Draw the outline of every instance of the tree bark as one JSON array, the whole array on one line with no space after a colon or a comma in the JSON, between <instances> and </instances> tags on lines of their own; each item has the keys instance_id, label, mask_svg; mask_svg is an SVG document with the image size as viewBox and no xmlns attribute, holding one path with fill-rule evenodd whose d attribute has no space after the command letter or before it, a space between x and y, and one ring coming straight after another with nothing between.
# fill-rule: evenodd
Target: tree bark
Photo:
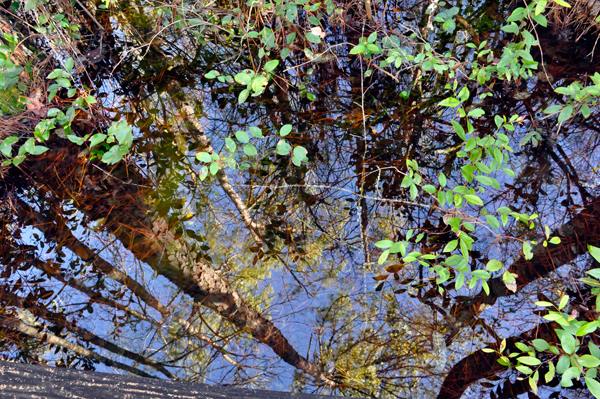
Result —
<instances>
[{"instance_id":1,"label":"tree bark","mask_svg":"<svg viewBox=\"0 0 600 399\"><path fill-rule=\"evenodd\" d=\"M508 368L501 365L496 361L499 357L496 353L487 353L479 350L462 359L454 365L444 380L440 392L436 399L460 399L467 388L472 384L482 379L491 377L507 370ZM515 343L533 339L540 337L548 340L551 337L556 340L553 327L553 323L542 323L526 333L506 339L507 350L512 351L516 350ZM498 350L498 347L488 347L489 349Z\"/></svg>"}]
</instances>

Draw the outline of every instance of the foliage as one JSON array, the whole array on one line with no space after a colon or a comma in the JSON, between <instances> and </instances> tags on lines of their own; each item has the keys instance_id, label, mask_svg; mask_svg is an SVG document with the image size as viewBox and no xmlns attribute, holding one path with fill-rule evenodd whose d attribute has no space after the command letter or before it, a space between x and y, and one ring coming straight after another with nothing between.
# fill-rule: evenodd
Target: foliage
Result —
<instances>
[{"instance_id":1,"label":"foliage","mask_svg":"<svg viewBox=\"0 0 600 399\"><path fill-rule=\"evenodd\" d=\"M352 137L378 136L377 128L393 116L366 112L364 103L368 87L386 79L382 86L410 82L397 99L403 106L394 118L402 119L413 110L444 123L451 134L447 138L450 147L436 152L440 167L432 168L428 159L406 151L400 165L393 166L402 178L386 185L399 187L402 206L421 206L448 226L448 240L432 251L426 229L374 229L381 239L374 244L378 259L374 267L377 292L397 282L406 270L419 270L418 285L434 287L440 302L480 291L491 297L491 279L501 279L508 291L517 292L517 276L506 262L486 256L483 261L475 261L476 241L487 233L493 237L488 252L502 253L502 246L517 243L525 260L533 260L537 245L548 249L563 243L536 213L515 210L513 206L493 206L492 196L499 195L508 181L521 179L513 163L515 155L530 145L539 148L544 139L538 128L529 130L519 142L513 139L535 119L525 112L503 114L484 104L495 87L515 85L547 72L535 54L542 52L537 29L548 27L548 1L540 0L513 9L501 29L505 44L495 49L488 40L469 40L459 35L465 9L442 2L431 7L421 26L406 35L373 27L361 30L350 42L335 42L335 23L344 26L344 10L334 1L281 0L262 2L251 0L244 5L217 11L209 9L206 17L186 3L174 8L166 4L149 7L116 36L136 42L137 49L124 51L123 59L131 57L129 74L143 82L153 70L143 57L165 58L165 52L155 50L163 41L197 40L197 55L181 63L180 54L161 61L158 75L183 73L201 64L202 75L215 97L231 95L246 115L257 113L257 105L276 104L285 109L280 93L288 91L291 114L304 105L310 114L330 94L318 87L321 65L334 64L343 56L345 67L359 75L360 94L350 100L362 111L357 127L346 129ZM185 197L195 190L203 192L207 209L218 202L209 176L222 183L233 170L250 185L260 173L282 180L281 187L304 186L298 199L252 193L235 205L258 212L270 213L269 223L246 223L255 241L244 261L253 265L236 275L237 285L256 309L267 303L272 287L253 298L252 291L270 273L253 267L259 260L282 261L282 253L298 264L307 258L304 248L309 244L336 247L341 239L320 227L307 239L304 218L317 217L311 205L324 201L307 189L310 175L321 173L326 156L306 144L306 125L285 116L260 125L247 116L230 131L214 131L210 141L194 144L179 131L181 124L164 119L160 124L168 149L174 153L171 163L149 157L150 171L164 177L164 191L153 198L158 217L165 217L167 228L153 223L153 234L189 239L189 259L213 260L208 250L228 269L228 259L213 248L223 245L215 236L207 240L189 222L204 209L188 209ZM92 157L114 168L136 145L149 146L137 133L158 121L159 106L170 93L153 80L138 107L154 109L135 123L112 108L111 112L127 118L82 135L75 126L78 118L104 108L102 97L83 84L81 65L66 52L54 55L52 69L44 76L49 90L42 100L51 107L30 135L5 137L0 146L5 165L19 166L30 155L41 155L54 133L90 150ZM359 324L372 316L365 311L356 322L354 304L345 297L331 298L339 317L323 316L321 329L346 333L349 339L320 344L319 367L326 369L328 360L349 389L338 383L340 391L358 394L364 389L374 396L386 384L379 358L399 359L410 350L401 340L410 341L411 331L402 330L401 322L380 323L381 335ZM540 338L517 344L518 352L507 354L505 343L496 351L499 363L527 375L532 390L537 391L542 366L549 370L543 377L546 383L559 373L563 387L573 386L571 380L583 377L590 392L599 398L600 383L596 380L600 351L587 337L596 331L599 321L583 321L565 311L569 298L563 295L558 306L546 301L536 304L553 309L543 317L563 327L555 330L561 343L552 343ZM553 89L560 97L543 106L544 115L562 128L580 117L593 118L600 95L600 74L594 73L588 86L575 82ZM21 98L29 89L23 73L33 67L13 62L19 39L7 33L0 49L0 90L11 95L14 105L25 106ZM363 160L354 179L359 187L354 214L334 201L327 213L357 219L365 254L370 249L366 233L369 216L361 215L366 198L365 182L377 173L367 170L367 149L360 155L358 150L348 158ZM58 47L66 36L78 42L83 29L65 12L36 14L35 31ZM96 11L121 19L121 3L106 1ZM593 295L600 294L599 272L595 268L583 282L591 286ZM168 347L172 358L184 356L188 348L181 342ZM196 184L175 201L172 197L187 178ZM23 11L33 13L49 2L27 1ZM445 157L459 160L458 175L443 163ZM211 321L205 330L221 328L234 335L233 329ZM168 259L182 257L173 244L166 255ZM312 201L303 215L298 209L301 200ZM298 226L283 223L296 211ZM382 168L370 189L378 192ZM181 108L164 113L176 121ZM170 337L179 335L179 325L170 326ZM209 357L198 353L197 362L211 362ZM569 7L566 2L554 0L555 7ZM230 234L233 224L217 228ZM597 259L599 250L590 246L590 253ZM515 226L511 235L503 232L509 225ZM494 122L490 129L483 128L487 120ZM388 146L406 144L398 140Z\"/></svg>"}]
</instances>

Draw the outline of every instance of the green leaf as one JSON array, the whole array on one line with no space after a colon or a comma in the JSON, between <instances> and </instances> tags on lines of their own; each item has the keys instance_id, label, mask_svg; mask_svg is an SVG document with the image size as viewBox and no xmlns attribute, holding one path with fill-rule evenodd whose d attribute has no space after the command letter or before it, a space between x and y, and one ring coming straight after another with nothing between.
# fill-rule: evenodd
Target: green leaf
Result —
<instances>
[{"instance_id":1,"label":"green leaf","mask_svg":"<svg viewBox=\"0 0 600 399\"><path fill-rule=\"evenodd\" d=\"M37 146L37 145L29 152L33 155L39 155L49 150L47 147L43 146Z\"/></svg>"},{"instance_id":2,"label":"green leaf","mask_svg":"<svg viewBox=\"0 0 600 399\"><path fill-rule=\"evenodd\" d=\"M482 270L474 270L473 272L472 270L472 275L479 278L484 279L486 280L490 278L490 274L486 271Z\"/></svg>"},{"instance_id":3,"label":"green leaf","mask_svg":"<svg viewBox=\"0 0 600 399\"><path fill-rule=\"evenodd\" d=\"M465 280L466 277L464 273L459 273L459 274L456 279L455 284L455 290L459 290L464 284Z\"/></svg>"},{"instance_id":4,"label":"green leaf","mask_svg":"<svg viewBox=\"0 0 600 399\"><path fill-rule=\"evenodd\" d=\"M381 51L381 50L377 45L370 43L368 44L367 45L367 50L368 50L373 53L380 53Z\"/></svg>"},{"instance_id":5,"label":"green leaf","mask_svg":"<svg viewBox=\"0 0 600 399\"><path fill-rule=\"evenodd\" d=\"M543 339L534 339L532 342L532 343L536 350L540 351L544 351L548 349L549 348L549 344Z\"/></svg>"},{"instance_id":6,"label":"green leaf","mask_svg":"<svg viewBox=\"0 0 600 399\"><path fill-rule=\"evenodd\" d=\"M539 15L543 13L547 4L547 0L539 0L537 3L535 10L535 15Z\"/></svg>"},{"instance_id":7,"label":"green leaf","mask_svg":"<svg viewBox=\"0 0 600 399\"><path fill-rule=\"evenodd\" d=\"M496 229L498 229L500 228L500 224L497 218L494 216L490 214L487 214L485 217L490 226Z\"/></svg>"},{"instance_id":8,"label":"green leaf","mask_svg":"<svg viewBox=\"0 0 600 399\"><path fill-rule=\"evenodd\" d=\"M249 135L244 131L239 130L235 132L235 136L239 142L244 143L244 144L249 142Z\"/></svg>"},{"instance_id":9,"label":"green leaf","mask_svg":"<svg viewBox=\"0 0 600 399\"><path fill-rule=\"evenodd\" d=\"M501 262L497 260L489 260L486 266L486 270L490 272L494 272L499 271L502 267L502 262Z\"/></svg>"},{"instance_id":10,"label":"green leaf","mask_svg":"<svg viewBox=\"0 0 600 399\"><path fill-rule=\"evenodd\" d=\"M447 179L444 173L442 172L441 172L438 179L441 186L441 187L445 187L447 182Z\"/></svg>"},{"instance_id":11,"label":"green leaf","mask_svg":"<svg viewBox=\"0 0 600 399\"><path fill-rule=\"evenodd\" d=\"M216 175L219 169L219 165L218 162L214 162L210 164L209 170L212 175Z\"/></svg>"},{"instance_id":12,"label":"green leaf","mask_svg":"<svg viewBox=\"0 0 600 399\"><path fill-rule=\"evenodd\" d=\"M597 329L598 325L598 321L592 321L594 322L589 322L584 324L577 330L576 335L579 336L584 336L593 332Z\"/></svg>"},{"instance_id":13,"label":"green leaf","mask_svg":"<svg viewBox=\"0 0 600 399\"><path fill-rule=\"evenodd\" d=\"M47 77L49 79L55 79L62 76L62 72L64 72L60 69L55 69L54 71L50 73Z\"/></svg>"},{"instance_id":14,"label":"green leaf","mask_svg":"<svg viewBox=\"0 0 600 399\"><path fill-rule=\"evenodd\" d=\"M561 111L562 107L562 105L553 105L548 107L543 111L543 112L547 114L553 114L558 112Z\"/></svg>"},{"instance_id":15,"label":"green leaf","mask_svg":"<svg viewBox=\"0 0 600 399\"><path fill-rule=\"evenodd\" d=\"M290 22L294 22L298 15L298 8L293 2L289 2L287 8L286 15L286 19Z\"/></svg>"},{"instance_id":16,"label":"green leaf","mask_svg":"<svg viewBox=\"0 0 600 399\"><path fill-rule=\"evenodd\" d=\"M289 33L291 34L286 35L286 42L288 45L292 44L296 37L296 32Z\"/></svg>"},{"instance_id":17,"label":"green leaf","mask_svg":"<svg viewBox=\"0 0 600 399\"><path fill-rule=\"evenodd\" d=\"M500 364L504 366L509 367L510 366L510 362L508 358L505 356L503 356L499 358L498 357L497 362Z\"/></svg>"},{"instance_id":18,"label":"green leaf","mask_svg":"<svg viewBox=\"0 0 600 399\"><path fill-rule=\"evenodd\" d=\"M587 278L582 278L579 280L590 286L595 287L600 287L600 283L598 280Z\"/></svg>"},{"instance_id":19,"label":"green leaf","mask_svg":"<svg viewBox=\"0 0 600 399\"><path fill-rule=\"evenodd\" d=\"M304 147L300 146L296 146L293 150L293 158L295 158L300 161L304 161L306 159L307 151Z\"/></svg>"},{"instance_id":20,"label":"green leaf","mask_svg":"<svg viewBox=\"0 0 600 399\"><path fill-rule=\"evenodd\" d=\"M284 140L280 140L277 144L276 149L276 153L283 156L289 155L291 148L291 146Z\"/></svg>"},{"instance_id":21,"label":"green leaf","mask_svg":"<svg viewBox=\"0 0 600 399\"><path fill-rule=\"evenodd\" d=\"M538 391L537 381L538 379L538 373L537 370L533 377L529 376L528 380L530 387L534 393L535 394L537 395Z\"/></svg>"},{"instance_id":22,"label":"green leaf","mask_svg":"<svg viewBox=\"0 0 600 399\"><path fill-rule=\"evenodd\" d=\"M56 81L57 84L62 87L67 88L71 86L71 82L67 79L63 78L57 78Z\"/></svg>"},{"instance_id":23,"label":"green leaf","mask_svg":"<svg viewBox=\"0 0 600 399\"><path fill-rule=\"evenodd\" d=\"M488 283L484 280L481 280L482 286L483 289L486 294L486 295L490 295L490 291Z\"/></svg>"},{"instance_id":24,"label":"green leaf","mask_svg":"<svg viewBox=\"0 0 600 399\"><path fill-rule=\"evenodd\" d=\"M516 366L515 368L519 371L523 373L528 375L533 373L533 370L530 368L526 366L522 366L522 365L520 366Z\"/></svg>"},{"instance_id":25,"label":"green leaf","mask_svg":"<svg viewBox=\"0 0 600 399\"><path fill-rule=\"evenodd\" d=\"M598 279L600 279L600 269L596 268L597 269L592 269L586 272L588 274Z\"/></svg>"},{"instance_id":26,"label":"green leaf","mask_svg":"<svg viewBox=\"0 0 600 399\"><path fill-rule=\"evenodd\" d=\"M435 187L432 185L425 185L421 188L426 192L433 194L437 191Z\"/></svg>"},{"instance_id":27,"label":"green leaf","mask_svg":"<svg viewBox=\"0 0 600 399\"><path fill-rule=\"evenodd\" d=\"M555 367L553 363L552 362L548 362L548 366L549 370L546 374L544 378L546 383L547 383L554 379L555 373Z\"/></svg>"},{"instance_id":28,"label":"green leaf","mask_svg":"<svg viewBox=\"0 0 600 399\"><path fill-rule=\"evenodd\" d=\"M450 97L441 101L438 105L448 107L455 107L459 105L460 105L461 102L456 98L454 97Z\"/></svg>"},{"instance_id":29,"label":"green leaf","mask_svg":"<svg viewBox=\"0 0 600 399\"><path fill-rule=\"evenodd\" d=\"M252 84L249 87L255 92L252 94L254 98L255 97L261 94L265 89L268 83L268 79L265 75L261 74L262 75L258 75L252 80Z\"/></svg>"},{"instance_id":30,"label":"green leaf","mask_svg":"<svg viewBox=\"0 0 600 399\"><path fill-rule=\"evenodd\" d=\"M19 155L21 155L24 153L30 153L32 152L35 145L35 139L31 138L30 138L23 144L19 150Z\"/></svg>"},{"instance_id":31,"label":"green leaf","mask_svg":"<svg viewBox=\"0 0 600 399\"><path fill-rule=\"evenodd\" d=\"M253 127L249 127L249 130L252 135L257 138L264 138L264 137L260 128L252 126Z\"/></svg>"},{"instance_id":32,"label":"green leaf","mask_svg":"<svg viewBox=\"0 0 600 399\"><path fill-rule=\"evenodd\" d=\"M585 378L586 385L588 389L592 394L595 398L600 399L600 383L594 379L586 377Z\"/></svg>"},{"instance_id":33,"label":"green leaf","mask_svg":"<svg viewBox=\"0 0 600 399\"><path fill-rule=\"evenodd\" d=\"M525 241L524 243L523 241L523 252L526 259L529 260L533 258L533 253L531 252L532 248L531 244L529 242Z\"/></svg>"},{"instance_id":34,"label":"green leaf","mask_svg":"<svg viewBox=\"0 0 600 399\"><path fill-rule=\"evenodd\" d=\"M212 70L210 71L203 76L208 79L213 79L217 77L218 76L218 72L214 70Z\"/></svg>"},{"instance_id":35,"label":"green leaf","mask_svg":"<svg viewBox=\"0 0 600 399\"><path fill-rule=\"evenodd\" d=\"M464 128L456 121L452 120L451 122L458 136L464 141L466 138L466 134Z\"/></svg>"},{"instance_id":36,"label":"green leaf","mask_svg":"<svg viewBox=\"0 0 600 399\"><path fill-rule=\"evenodd\" d=\"M109 128L108 132L109 136L114 136L120 144L130 147L132 143L133 139L133 128L128 125L126 121L121 121L114 124Z\"/></svg>"},{"instance_id":37,"label":"green leaf","mask_svg":"<svg viewBox=\"0 0 600 399\"><path fill-rule=\"evenodd\" d=\"M576 367L569 367L564 373L561 379L561 386L564 387L569 387L573 385L572 381L570 381L574 378L578 378L580 376L580 372L578 368Z\"/></svg>"},{"instance_id":38,"label":"green leaf","mask_svg":"<svg viewBox=\"0 0 600 399\"><path fill-rule=\"evenodd\" d=\"M478 196L474 195L466 195L462 196L467 200L468 203L472 205L476 205L483 206L483 202L482 201Z\"/></svg>"},{"instance_id":39,"label":"green leaf","mask_svg":"<svg viewBox=\"0 0 600 399\"><path fill-rule=\"evenodd\" d=\"M284 47L281 51L280 55L282 60L288 57L290 53L290 48L288 47Z\"/></svg>"},{"instance_id":40,"label":"green leaf","mask_svg":"<svg viewBox=\"0 0 600 399\"><path fill-rule=\"evenodd\" d=\"M557 245L555 244L559 244L561 243L561 239L558 237L553 237L548 241L551 243Z\"/></svg>"},{"instance_id":41,"label":"green leaf","mask_svg":"<svg viewBox=\"0 0 600 399\"><path fill-rule=\"evenodd\" d=\"M234 76L234 80L238 83L244 85L248 85L254 76L255 75L253 71L248 69L245 70L239 73Z\"/></svg>"},{"instance_id":42,"label":"green leaf","mask_svg":"<svg viewBox=\"0 0 600 399\"><path fill-rule=\"evenodd\" d=\"M3 143L0 144L0 152L6 157L10 157L12 153L12 146L8 145L3 142Z\"/></svg>"},{"instance_id":43,"label":"green leaf","mask_svg":"<svg viewBox=\"0 0 600 399\"><path fill-rule=\"evenodd\" d=\"M498 129L500 129L502 126L504 122L502 117L498 115L495 115L494 120L495 123Z\"/></svg>"},{"instance_id":44,"label":"green leaf","mask_svg":"<svg viewBox=\"0 0 600 399\"><path fill-rule=\"evenodd\" d=\"M597 358L600 358L600 348L590 341L588 344L588 348L590 352L590 354Z\"/></svg>"},{"instance_id":45,"label":"green leaf","mask_svg":"<svg viewBox=\"0 0 600 399\"><path fill-rule=\"evenodd\" d=\"M196 156L197 159L202 162L207 163L212 162L212 157L209 153L205 152L199 152Z\"/></svg>"},{"instance_id":46,"label":"green leaf","mask_svg":"<svg viewBox=\"0 0 600 399\"><path fill-rule=\"evenodd\" d=\"M123 150L122 146L118 145L113 145L102 157L102 162L112 165L118 163L126 153L127 151L123 151Z\"/></svg>"},{"instance_id":47,"label":"green leaf","mask_svg":"<svg viewBox=\"0 0 600 399\"><path fill-rule=\"evenodd\" d=\"M564 1L562 0L552 0L556 3L562 6L567 8L571 8L571 5L570 5Z\"/></svg>"},{"instance_id":48,"label":"green leaf","mask_svg":"<svg viewBox=\"0 0 600 399\"><path fill-rule=\"evenodd\" d=\"M449 266L455 266L459 264L463 259L463 256L459 255L453 255L449 257L448 257L444 263Z\"/></svg>"},{"instance_id":49,"label":"green leaf","mask_svg":"<svg viewBox=\"0 0 600 399\"><path fill-rule=\"evenodd\" d=\"M96 134L94 134L90 139L90 148L95 146L96 145L97 145L105 140L107 136L106 134L98 133Z\"/></svg>"},{"instance_id":50,"label":"green leaf","mask_svg":"<svg viewBox=\"0 0 600 399\"><path fill-rule=\"evenodd\" d=\"M412 200L415 200L417 198L418 194L418 190L415 184L411 184L410 189L410 195Z\"/></svg>"},{"instance_id":51,"label":"green leaf","mask_svg":"<svg viewBox=\"0 0 600 399\"><path fill-rule=\"evenodd\" d=\"M17 156L13 158L12 162L14 166L17 166L25 160L25 155L17 155Z\"/></svg>"},{"instance_id":52,"label":"green leaf","mask_svg":"<svg viewBox=\"0 0 600 399\"><path fill-rule=\"evenodd\" d=\"M523 364L532 366L536 366L541 364L542 362L538 359L534 357L528 356L521 356L523 357L518 357L517 360Z\"/></svg>"},{"instance_id":53,"label":"green leaf","mask_svg":"<svg viewBox=\"0 0 600 399\"><path fill-rule=\"evenodd\" d=\"M593 258L598 262L600 262L600 248L590 245L588 245L588 249Z\"/></svg>"},{"instance_id":54,"label":"green leaf","mask_svg":"<svg viewBox=\"0 0 600 399\"><path fill-rule=\"evenodd\" d=\"M235 152L237 147L236 146L235 142L230 138L226 138L225 140L225 144L230 153L234 153Z\"/></svg>"},{"instance_id":55,"label":"green leaf","mask_svg":"<svg viewBox=\"0 0 600 399\"><path fill-rule=\"evenodd\" d=\"M69 71L74 68L74 61L72 57L69 57L65 62L65 68L68 72Z\"/></svg>"},{"instance_id":56,"label":"green leaf","mask_svg":"<svg viewBox=\"0 0 600 399\"><path fill-rule=\"evenodd\" d=\"M264 69L267 72L271 72L274 70L275 70L279 63L279 60L271 60L265 64Z\"/></svg>"},{"instance_id":57,"label":"green leaf","mask_svg":"<svg viewBox=\"0 0 600 399\"><path fill-rule=\"evenodd\" d=\"M493 180L496 180L492 178L487 176L477 175L479 176L475 176L476 181L477 180L484 185L493 186L495 187L497 184L498 183Z\"/></svg>"},{"instance_id":58,"label":"green leaf","mask_svg":"<svg viewBox=\"0 0 600 399\"><path fill-rule=\"evenodd\" d=\"M305 36L308 41L312 43L319 44L321 43L321 38L311 32L306 32Z\"/></svg>"},{"instance_id":59,"label":"green leaf","mask_svg":"<svg viewBox=\"0 0 600 399\"><path fill-rule=\"evenodd\" d=\"M484 115L485 113L485 111L479 108L477 108L470 111L469 110L468 116L471 117L478 118Z\"/></svg>"},{"instance_id":60,"label":"green leaf","mask_svg":"<svg viewBox=\"0 0 600 399\"><path fill-rule=\"evenodd\" d=\"M570 298L566 295L564 295L561 299L561 300L558 307L559 310L563 309L567 304Z\"/></svg>"},{"instance_id":61,"label":"green leaf","mask_svg":"<svg viewBox=\"0 0 600 399\"><path fill-rule=\"evenodd\" d=\"M519 32L519 28L517 24L513 22L513 23L504 26L500 29L502 30L509 33L518 34Z\"/></svg>"},{"instance_id":62,"label":"green leaf","mask_svg":"<svg viewBox=\"0 0 600 399\"><path fill-rule=\"evenodd\" d=\"M255 147L254 146L250 144L246 144L243 148L244 153L249 156L252 157L257 155L257 151Z\"/></svg>"},{"instance_id":63,"label":"green leaf","mask_svg":"<svg viewBox=\"0 0 600 399\"><path fill-rule=\"evenodd\" d=\"M390 253L390 251L389 250L385 250L381 255L378 260L378 264L384 264L387 259Z\"/></svg>"},{"instance_id":64,"label":"green leaf","mask_svg":"<svg viewBox=\"0 0 600 399\"><path fill-rule=\"evenodd\" d=\"M586 354L579 357L578 362L581 365L588 368L594 368L600 366L600 359L597 358L591 355Z\"/></svg>"},{"instance_id":65,"label":"green leaf","mask_svg":"<svg viewBox=\"0 0 600 399\"><path fill-rule=\"evenodd\" d=\"M584 118L587 119L591 114L591 110L589 106L584 104L584 105L581 106L581 112Z\"/></svg>"},{"instance_id":66,"label":"green leaf","mask_svg":"<svg viewBox=\"0 0 600 399\"><path fill-rule=\"evenodd\" d=\"M282 126L279 133L280 135L280 136L284 137L288 135L289 135L292 130L292 126L291 124L287 124L283 126Z\"/></svg>"},{"instance_id":67,"label":"green leaf","mask_svg":"<svg viewBox=\"0 0 600 399\"><path fill-rule=\"evenodd\" d=\"M356 54L362 54L366 48L365 45L359 44L352 49L349 54L353 55Z\"/></svg>"},{"instance_id":68,"label":"green leaf","mask_svg":"<svg viewBox=\"0 0 600 399\"><path fill-rule=\"evenodd\" d=\"M3 143L7 145L11 146L19 140L18 137L12 136L10 136L3 140Z\"/></svg>"},{"instance_id":69,"label":"green leaf","mask_svg":"<svg viewBox=\"0 0 600 399\"><path fill-rule=\"evenodd\" d=\"M565 333L561 335L560 339L563 350L568 354L573 354L575 350L576 342L573 336L568 333Z\"/></svg>"},{"instance_id":70,"label":"green leaf","mask_svg":"<svg viewBox=\"0 0 600 399\"><path fill-rule=\"evenodd\" d=\"M567 105L560 113L558 117L558 122L561 123L562 123L571 117L573 112L573 106L569 105Z\"/></svg>"},{"instance_id":71,"label":"green leaf","mask_svg":"<svg viewBox=\"0 0 600 399\"><path fill-rule=\"evenodd\" d=\"M457 248L458 244L458 240L457 239L450 241L445 247L442 252L451 252L455 250Z\"/></svg>"},{"instance_id":72,"label":"green leaf","mask_svg":"<svg viewBox=\"0 0 600 399\"><path fill-rule=\"evenodd\" d=\"M540 14L538 15L533 15L533 19L539 24L544 27L547 27L548 23L546 18L544 15Z\"/></svg>"},{"instance_id":73,"label":"green leaf","mask_svg":"<svg viewBox=\"0 0 600 399\"><path fill-rule=\"evenodd\" d=\"M389 248L394 244L394 242L390 240L381 240L383 241L379 241L374 244L377 247L382 249Z\"/></svg>"},{"instance_id":74,"label":"green leaf","mask_svg":"<svg viewBox=\"0 0 600 399\"><path fill-rule=\"evenodd\" d=\"M207 176L208 174L208 168L207 166L203 166L200 171L199 173L199 177L202 182Z\"/></svg>"}]
</instances>

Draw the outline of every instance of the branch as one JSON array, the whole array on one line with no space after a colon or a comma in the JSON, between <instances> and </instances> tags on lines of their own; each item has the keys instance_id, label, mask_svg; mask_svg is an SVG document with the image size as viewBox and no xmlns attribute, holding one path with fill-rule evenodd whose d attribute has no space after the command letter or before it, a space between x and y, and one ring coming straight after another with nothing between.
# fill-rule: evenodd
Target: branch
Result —
<instances>
[{"instance_id":1,"label":"branch","mask_svg":"<svg viewBox=\"0 0 600 399\"><path fill-rule=\"evenodd\" d=\"M17 209L22 220L28 220L32 219L37 222L32 225L41 230L48 239L63 244L72 251L93 265L109 276L115 276L119 279L113 279L129 288L142 302L158 311L165 320L172 315L171 311L165 307L136 281L130 278L100 257L88 247L79 241L67 229L60 229L50 220L20 200ZM67 280L58 268L54 268L48 263L33 257L26 257L26 261L33 266L85 294L89 297L99 302L117 309L125 311L134 316L150 323L161 330L164 326L156 320L137 311L121 304L111 299L107 298L85 286L82 282L72 279ZM182 317L174 315L173 320L184 327L190 334L216 348L228 362L237 367L242 367L242 365L229 356L229 352Z\"/></svg>"},{"instance_id":2,"label":"branch","mask_svg":"<svg viewBox=\"0 0 600 399\"><path fill-rule=\"evenodd\" d=\"M2 289L0 294L9 304L22 309L27 309L33 314L64 329L78 336L82 340L95 345L116 354L153 368L161 373L170 379L178 379L174 375L167 370L162 364L138 354L122 348L108 341L85 329L78 326L73 322L68 320L62 314L54 314L44 307L37 303L32 306L27 306L26 299Z\"/></svg>"},{"instance_id":3,"label":"branch","mask_svg":"<svg viewBox=\"0 0 600 399\"><path fill-rule=\"evenodd\" d=\"M517 292L512 292L507 290L500 276L489 280L490 296L483 291L469 300L459 304L453 313L458 321L452 329L451 335L457 334L459 329L472 323L481 304L494 305L497 299L515 294L534 281L554 271L560 267L574 260L579 256L586 253L588 245L600 246L600 198L596 198L586 206L581 212L568 222L553 231L551 235L561 237L561 243L557 245L549 244L545 248L541 243L532 248L533 258L529 261L522 256L511 265L509 271L518 275L516 279L517 285Z\"/></svg>"},{"instance_id":4,"label":"branch","mask_svg":"<svg viewBox=\"0 0 600 399\"><path fill-rule=\"evenodd\" d=\"M16 331L20 332L33 338L36 338L54 345L68 349L82 356L100 361L108 366L124 370L130 373L144 377L155 378L151 375L138 369L105 357L93 351L87 349L75 343L68 341L53 334L47 331L41 332L36 328L14 318L4 315L0 315L0 326Z\"/></svg>"},{"instance_id":5,"label":"branch","mask_svg":"<svg viewBox=\"0 0 600 399\"><path fill-rule=\"evenodd\" d=\"M204 129L195 113L193 106L187 100L182 88L176 81L172 81L169 88L169 92L176 108L183 114L184 120L188 129L195 134L196 139L200 144L202 150L212 155L214 152L209 139L204 133ZM239 212L244 222L250 231L256 243L262 244L263 240L258 231L258 226L254 223L247 207L244 202L230 182L227 175L221 167L216 174L217 179L222 189L230 199Z\"/></svg>"},{"instance_id":6,"label":"branch","mask_svg":"<svg viewBox=\"0 0 600 399\"><path fill-rule=\"evenodd\" d=\"M507 370L508 368L499 364L496 360L498 357L497 353L487 353L479 350L464 358L454 365L444 380L439 394L436 399L460 399L467 388L472 384L482 379L491 377ZM537 337L549 337L554 335L553 323L542 323L531 330L520 335L508 338L506 341L507 349L514 352L516 350L515 343L525 341ZM493 347L487 347L496 351L499 348Z\"/></svg>"},{"instance_id":7,"label":"branch","mask_svg":"<svg viewBox=\"0 0 600 399\"><path fill-rule=\"evenodd\" d=\"M336 384L313 364L299 354L279 329L267 318L250 306L206 260L190 256L191 246L184 240L176 240L165 220L153 217L153 208L144 203L141 187L122 184L104 175L94 176L95 170L83 167L82 161L71 148L71 144L63 141L63 147L57 144L50 150L31 161L27 160L24 164L32 174L31 178L34 185L44 184L44 191L51 190L59 198L66 196L74 201L80 211L97 219L104 218L106 231L112 234L141 261L151 266L157 274L166 278L199 304L213 310L240 329L248 328L254 339L269 346L282 360L311 376L319 383L330 385ZM106 268L107 275L119 278L120 274L114 274L108 263L72 239L68 243L84 251L80 254L92 262ZM144 178L123 162L111 172L114 176L127 176L135 183L145 182ZM84 169L90 181L99 180L103 184L90 187L94 195L86 195L86 188L79 183L84 180ZM147 292L143 287L135 288L137 283L127 278L128 286L141 299ZM166 252L171 254L176 256L164 256Z\"/></svg>"}]
</instances>

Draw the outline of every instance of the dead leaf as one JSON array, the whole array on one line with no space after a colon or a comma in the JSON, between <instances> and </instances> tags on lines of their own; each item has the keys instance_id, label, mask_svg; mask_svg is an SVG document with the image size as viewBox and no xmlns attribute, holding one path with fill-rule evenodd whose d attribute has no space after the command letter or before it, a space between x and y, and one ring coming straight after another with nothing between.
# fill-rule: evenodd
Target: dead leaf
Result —
<instances>
[{"instance_id":1,"label":"dead leaf","mask_svg":"<svg viewBox=\"0 0 600 399\"><path fill-rule=\"evenodd\" d=\"M40 101L41 93L39 89L33 92L30 97L25 97L26 101L26 107L28 111L32 111L34 114L40 118L43 118L47 116L47 110L44 104Z\"/></svg>"},{"instance_id":2,"label":"dead leaf","mask_svg":"<svg viewBox=\"0 0 600 399\"><path fill-rule=\"evenodd\" d=\"M320 27L314 27L310 29L311 33L321 38L321 39L325 38L326 34L325 31L324 33Z\"/></svg>"},{"instance_id":3,"label":"dead leaf","mask_svg":"<svg viewBox=\"0 0 600 399\"><path fill-rule=\"evenodd\" d=\"M516 292L517 290L517 286L516 282L511 282L513 283L505 283L506 286L508 290L513 291L511 292Z\"/></svg>"}]
</instances>

